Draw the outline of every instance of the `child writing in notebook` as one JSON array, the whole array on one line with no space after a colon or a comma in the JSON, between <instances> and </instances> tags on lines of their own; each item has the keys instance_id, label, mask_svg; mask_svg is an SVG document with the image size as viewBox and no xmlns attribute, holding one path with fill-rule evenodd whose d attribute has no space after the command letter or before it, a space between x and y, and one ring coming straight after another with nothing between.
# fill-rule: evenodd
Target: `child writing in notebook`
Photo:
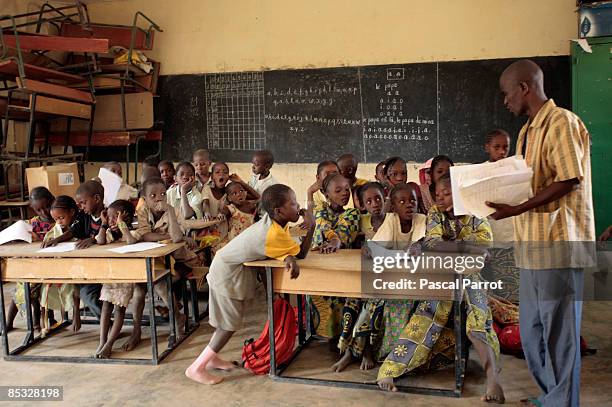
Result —
<instances>
[{"instance_id":1,"label":"child writing in notebook","mask_svg":"<svg viewBox=\"0 0 612 407\"><path fill-rule=\"evenodd\" d=\"M55 198L47 188L41 186L33 188L30 193L30 207L35 214L28 222L32 227L32 241L42 241L49 230L53 227L54 223L50 210ZM14 320L18 312L19 307L25 307L25 287L23 283L17 282L14 297L10 304L7 313L6 320L7 332L13 329ZM39 300L41 287L40 284L30 283L30 297L33 314L33 320L34 330L41 331L40 312L41 308Z\"/></svg>"},{"instance_id":2,"label":"child writing in notebook","mask_svg":"<svg viewBox=\"0 0 612 407\"><path fill-rule=\"evenodd\" d=\"M113 345L120 335L124 320L126 309L134 293L135 284L129 283L111 283L102 285L100 300L103 304L100 325L100 344L94 356L96 358L110 358ZM102 245L117 241L121 241L130 244L139 242L132 234L130 230L134 217L134 207L128 200L115 200L102 214L102 225L96 238L98 244ZM111 327L111 316L114 307L114 319Z\"/></svg>"},{"instance_id":3,"label":"child writing in notebook","mask_svg":"<svg viewBox=\"0 0 612 407\"><path fill-rule=\"evenodd\" d=\"M53 246L61 242L65 242L74 238L79 239L76 244L76 249L84 249L96 244L96 237L102 224L101 213L104 208L104 188L100 182L89 180L80 185L77 189L76 194L76 201L81 210L77 215L76 221L70 226L69 230L59 237L42 243L44 247L49 246ZM101 288L101 284L84 284L80 286L80 296L89 309L99 320L101 313L101 305L99 298Z\"/></svg>"},{"instance_id":4,"label":"child writing in notebook","mask_svg":"<svg viewBox=\"0 0 612 407\"><path fill-rule=\"evenodd\" d=\"M397 391L393 380L419 367L436 367L442 363L454 361L454 334L446 327L453 305L453 301L428 300L420 302L415 312L404 329L392 352L387 357L379 371L378 382L380 389ZM450 176L446 174L436 180L436 205L432 206L427 217L427 229L424 244L426 248L438 250L456 250L454 242L460 241L475 244L483 244L491 241L491 232L489 224L486 219L478 219L469 215L455 216L453 212L453 203ZM499 377L499 344L493 325L491 310L488 305L486 292L471 285L465 290L464 297L468 309L467 313L466 328L468 337L476 349L486 374L486 389L481 401L503 404L504 396ZM480 278L478 273L464 277L476 282ZM484 256L485 251L474 246L474 253L479 251Z\"/></svg>"},{"instance_id":5,"label":"child writing in notebook","mask_svg":"<svg viewBox=\"0 0 612 407\"><path fill-rule=\"evenodd\" d=\"M176 169L175 184L168 189L166 195L168 204L181 214L182 219L202 219L202 203L203 199L201 193L195 188L196 182L196 178L195 169L190 162L184 161L177 165Z\"/></svg>"},{"instance_id":6,"label":"child writing in notebook","mask_svg":"<svg viewBox=\"0 0 612 407\"><path fill-rule=\"evenodd\" d=\"M221 359L218 355L236 331L242 328L244 316L248 312L247 301L254 297L256 284L256 272L242 266L244 262L264 259L270 257L284 261L286 271L294 278L298 277L299 269L296 259L305 258L310 248L314 229L314 221L310 212L300 209L293 191L287 185L275 184L265 190L262 197L262 205L266 212L263 218L228 243L213 259L207 279L210 287L209 298L209 323L216 329L209 343L199 356L185 371L185 375L192 380L204 384L213 385L221 382L223 378L208 373L207 369L231 370L234 366L231 362ZM300 246L295 242L288 231L288 222L297 222L301 216L304 220L308 231Z\"/></svg>"},{"instance_id":7,"label":"child writing in notebook","mask_svg":"<svg viewBox=\"0 0 612 407\"><path fill-rule=\"evenodd\" d=\"M245 185L236 175L233 181L226 186L226 193L228 204L223 207L222 212L228 220L229 229L226 239L215 246L215 250L218 251L242 232L254 223L256 212L257 214L257 204L260 197L257 193L257 199L247 199L247 188L252 189ZM256 193L256 191L251 191L251 193Z\"/></svg>"},{"instance_id":8,"label":"child writing in notebook","mask_svg":"<svg viewBox=\"0 0 612 407\"><path fill-rule=\"evenodd\" d=\"M43 324L43 334L48 333L50 327L47 323L47 318L49 310L57 310L62 319L64 318L64 312L72 308L73 312L72 323L70 329L75 332L79 330L81 325L79 307L80 299L80 295L78 286L73 284L44 284L41 291L41 305L43 308L45 316L42 320ZM77 215L79 211L76 201L71 197L64 195L59 195L55 200L51 206L50 212L55 224L51 230L45 236L43 242L47 242L57 239L69 232L71 227L77 220Z\"/></svg>"}]
</instances>

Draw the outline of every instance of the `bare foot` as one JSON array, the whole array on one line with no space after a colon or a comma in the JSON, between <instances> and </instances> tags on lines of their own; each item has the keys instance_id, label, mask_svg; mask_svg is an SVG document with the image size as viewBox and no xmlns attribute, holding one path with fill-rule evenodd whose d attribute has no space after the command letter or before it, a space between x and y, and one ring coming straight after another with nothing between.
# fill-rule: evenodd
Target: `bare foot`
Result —
<instances>
[{"instance_id":1,"label":"bare foot","mask_svg":"<svg viewBox=\"0 0 612 407\"><path fill-rule=\"evenodd\" d=\"M344 354L340 359L340 360L333 365L332 366L332 371L335 372L340 372L344 370L352 361L353 360L351 352L348 349Z\"/></svg>"},{"instance_id":2,"label":"bare foot","mask_svg":"<svg viewBox=\"0 0 612 407\"><path fill-rule=\"evenodd\" d=\"M112 346L113 345L108 342L107 343L97 350L96 353L95 358L102 359L106 359L110 358L112 351Z\"/></svg>"},{"instance_id":3,"label":"bare foot","mask_svg":"<svg viewBox=\"0 0 612 407\"><path fill-rule=\"evenodd\" d=\"M496 382L495 382L490 385L487 385L487 389L486 394L481 397L481 401L489 403L501 404L505 404L505 398L502 387ZM532 405L531 403L527 405Z\"/></svg>"},{"instance_id":4,"label":"bare foot","mask_svg":"<svg viewBox=\"0 0 612 407\"><path fill-rule=\"evenodd\" d=\"M101 351L105 344L106 343L100 343L94 354L94 357L97 357L98 353Z\"/></svg>"},{"instance_id":5,"label":"bare foot","mask_svg":"<svg viewBox=\"0 0 612 407\"><path fill-rule=\"evenodd\" d=\"M71 325L70 326L70 330L71 330L76 333L77 332L81 329L81 320L77 313L77 317L74 318Z\"/></svg>"},{"instance_id":6,"label":"bare foot","mask_svg":"<svg viewBox=\"0 0 612 407\"><path fill-rule=\"evenodd\" d=\"M371 355L366 355L364 352L361 363L360 368L362 370L368 370L372 369L375 365Z\"/></svg>"},{"instance_id":7,"label":"bare foot","mask_svg":"<svg viewBox=\"0 0 612 407\"><path fill-rule=\"evenodd\" d=\"M201 370L197 370L193 365L188 368L185 372L186 377L190 378L190 379L202 384L210 385L214 385L219 383L223 381L223 378L209 374L205 369Z\"/></svg>"},{"instance_id":8,"label":"bare foot","mask_svg":"<svg viewBox=\"0 0 612 407\"><path fill-rule=\"evenodd\" d=\"M226 371L230 371L232 370L236 367L232 362L224 360L216 356L215 355L208 363L206 367L208 369L213 369Z\"/></svg>"},{"instance_id":9,"label":"bare foot","mask_svg":"<svg viewBox=\"0 0 612 407\"><path fill-rule=\"evenodd\" d=\"M127 342L122 345L121 349L124 351L130 351L134 349L138 346L141 341L141 330L139 329L134 329L130 337Z\"/></svg>"},{"instance_id":10,"label":"bare foot","mask_svg":"<svg viewBox=\"0 0 612 407\"><path fill-rule=\"evenodd\" d=\"M388 377L382 379L377 382L380 389L386 391L397 392L398 390L394 383L394 379L392 377Z\"/></svg>"}]
</instances>

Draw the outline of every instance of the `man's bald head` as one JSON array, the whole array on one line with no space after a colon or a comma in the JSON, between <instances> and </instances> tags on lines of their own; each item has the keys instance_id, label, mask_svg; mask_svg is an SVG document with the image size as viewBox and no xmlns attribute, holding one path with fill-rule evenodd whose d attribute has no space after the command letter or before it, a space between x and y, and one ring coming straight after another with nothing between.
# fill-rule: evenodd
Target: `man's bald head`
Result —
<instances>
[{"instance_id":1,"label":"man's bald head","mask_svg":"<svg viewBox=\"0 0 612 407\"><path fill-rule=\"evenodd\" d=\"M504 80L510 81L517 85L524 82L530 85L530 87L539 87L543 89L543 72L537 64L531 60L523 59L513 63L504 70L500 78L500 83Z\"/></svg>"},{"instance_id":2,"label":"man's bald head","mask_svg":"<svg viewBox=\"0 0 612 407\"><path fill-rule=\"evenodd\" d=\"M513 63L505 69L500 77L499 83L501 90L504 95L504 105L516 116L524 115L533 116L547 99L543 87L543 73L540 67L533 61L526 59L522 59Z\"/></svg>"}]
</instances>

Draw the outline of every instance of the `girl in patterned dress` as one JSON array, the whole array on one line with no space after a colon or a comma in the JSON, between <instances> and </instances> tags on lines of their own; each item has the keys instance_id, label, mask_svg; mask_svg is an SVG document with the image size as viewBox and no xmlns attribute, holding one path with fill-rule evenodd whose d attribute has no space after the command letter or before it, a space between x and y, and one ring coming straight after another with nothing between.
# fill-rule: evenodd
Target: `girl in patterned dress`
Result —
<instances>
[{"instance_id":1,"label":"girl in patterned dress","mask_svg":"<svg viewBox=\"0 0 612 407\"><path fill-rule=\"evenodd\" d=\"M358 234L360 215L359 210L355 208L344 209L351 196L351 189L349 181L339 173L331 173L322 182L322 189L328 204L315 212L315 230L313 240L313 248L317 249L324 254L336 252L341 248L351 248ZM319 321L319 328L317 332L321 335L331 338L330 345L334 348L341 331L342 308L344 304L344 298L332 297L311 296L310 300L313 305L314 317L314 321Z\"/></svg>"},{"instance_id":2,"label":"girl in patterned dress","mask_svg":"<svg viewBox=\"0 0 612 407\"><path fill-rule=\"evenodd\" d=\"M50 213L50 209L55 199L49 190L44 187L34 187L30 194L30 207L36 215L27 221L32 227L32 241L42 241L49 230L53 227L54 223ZM19 309L24 309L25 305L25 292L23 283L17 281L14 297L9 307L7 314L7 331L12 330L15 317ZM30 283L30 295L31 305L33 312L33 324L35 330L40 331L41 327L40 318L41 314L40 299L40 284Z\"/></svg>"},{"instance_id":3,"label":"girl in patterned dress","mask_svg":"<svg viewBox=\"0 0 612 407\"><path fill-rule=\"evenodd\" d=\"M454 332L446 326L453 307L453 301L427 300L420 301L393 350L387 357L378 373L378 383L382 390L395 391L394 379L420 368L435 368L454 360ZM446 242L458 241L476 243L486 243L492 241L490 225L486 219L478 219L470 215L454 216L450 176L444 175L436 181L436 204L430 209L427 219L427 229L424 246L430 249L439 249L450 245ZM466 331L479 356L487 377L486 391L481 400L486 402L503 403L505 399L498 375L499 371L499 343L493 327L492 315L487 300L486 292L480 289L475 289L470 287L464 290L464 300L467 306ZM464 277L477 282L480 277L476 274Z\"/></svg>"}]
</instances>

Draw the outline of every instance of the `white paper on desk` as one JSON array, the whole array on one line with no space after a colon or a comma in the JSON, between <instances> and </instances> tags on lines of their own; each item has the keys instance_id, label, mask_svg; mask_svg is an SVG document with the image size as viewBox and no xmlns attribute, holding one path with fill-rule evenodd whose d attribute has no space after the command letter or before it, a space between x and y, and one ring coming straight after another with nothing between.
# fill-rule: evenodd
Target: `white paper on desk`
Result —
<instances>
[{"instance_id":1,"label":"white paper on desk","mask_svg":"<svg viewBox=\"0 0 612 407\"><path fill-rule=\"evenodd\" d=\"M455 215L469 214L483 219L496 211L489 207L485 204L486 201L514 205L520 204L532 196L531 183L533 173L524 160L514 156L492 163L486 163L451 167L450 170L453 199L453 211Z\"/></svg>"},{"instance_id":2,"label":"white paper on desk","mask_svg":"<svg viewBox=\"0 0 612 407\"><path fill-rule=\"evenodd\" d=\"M126 253L139 252L153 249L165 246L165 244L158 243L154 242L143 242L139 243L133 244L110 249L107 250L117 253L122 253L120 254Z\"/></svg>"},{"instance_id":3,"label":"white paper on desk","mask_svg":"<svg viewBox=\"0 0 612 407\"><path fill-rule=\"evenodd\" d=\"M116 174L105 168L100 168L98 176L104 188L104 205L107 207L117 199L117 195L121 186L123 182L122 178Z\"/></svg>"},{"instance_id":4,"label":"white paper on desk","mask_svg":"<svg viewBox=\"0 0 612 407\"><path fill-rule=\"evenodd\" d=\"M31 244L32 240L32 225L22 220L19 220L13 224L9 227L0 232L0 245L8 242L18 240L25 241Z\"/></svg>"},{"instance_id":5,"label":"white paper on desk","mask_svg":"<svg viewBox=\"0 0 612 407\"><path fill-rule=\"evenodd\" d=\"M76 250L76 242L62 242L64 243L60 243L55 246L45 248L37 251L39 253L59 253L72 251Z\"/></svg>"}]
</instances>

